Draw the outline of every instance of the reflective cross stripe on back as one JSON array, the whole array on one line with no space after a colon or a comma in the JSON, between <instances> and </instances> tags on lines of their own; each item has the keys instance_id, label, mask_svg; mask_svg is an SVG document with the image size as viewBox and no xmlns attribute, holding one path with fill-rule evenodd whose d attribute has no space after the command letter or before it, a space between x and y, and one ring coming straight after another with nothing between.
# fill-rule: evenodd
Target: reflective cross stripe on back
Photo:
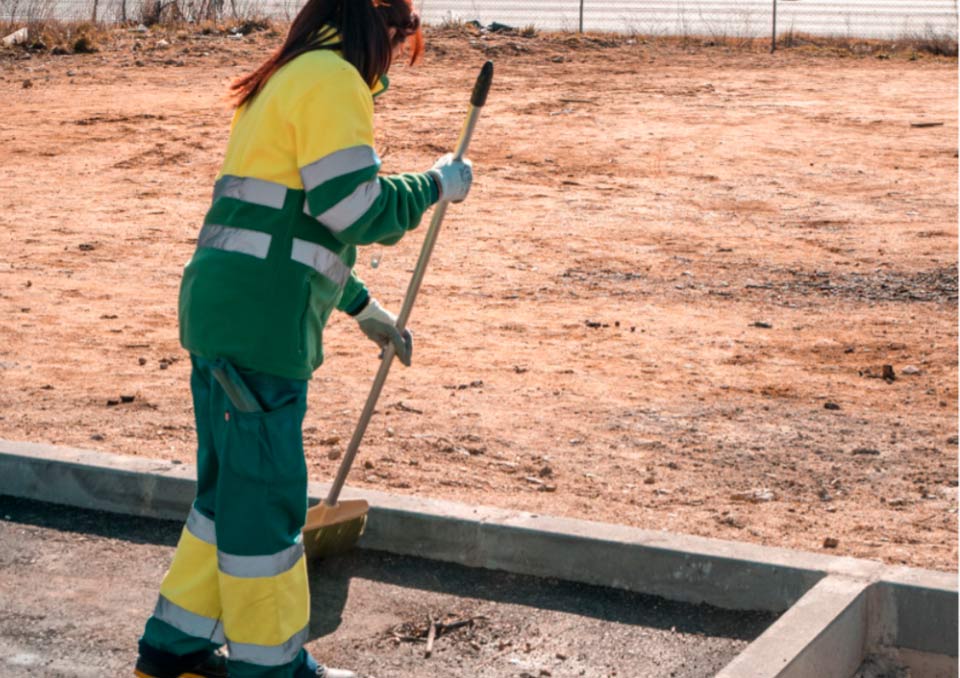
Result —
<instances>
[{"instance_id":1,"label":"reflective cross stripe on back","mask_svg":"<svg viewBox=\"0 0 960 678\"><path fill-rule=\"evenodd\" d=\"M197 247L217 249L245 254L266 260L272 238L270 234L253 230L213 224L204 224L198 237Z\"/></svg>"},{"instance_id":2,"label":"reflective cross stripe on back","mask_svg":"<svg viewBox=\"0 0 960 678\"><path fill-rule=\"evenodd\" d=\"M198 238L197 247L215 249L249 255L263 260L267 257L272 240L271 234L246 229L205 223ZM290 258L313 269L340 287L345 285L350 275L350 269L336 253L318 244L294 237L292 244ZM202 539L202 535L195 535Z\"/></svg>"},{"instance_id":3,"label":"reflective cross stripe on back","mask_svg":"<svg viewBox=\"0 0 960 678\"><path fill-rule=\"evenodd\" d=\"M255 178L224 175L215 184L213 196L213 202L223 197L231 198L258 205L276 209L282 209L286 198L288 188L284 185Z\"/></svg>"}]
</instances>

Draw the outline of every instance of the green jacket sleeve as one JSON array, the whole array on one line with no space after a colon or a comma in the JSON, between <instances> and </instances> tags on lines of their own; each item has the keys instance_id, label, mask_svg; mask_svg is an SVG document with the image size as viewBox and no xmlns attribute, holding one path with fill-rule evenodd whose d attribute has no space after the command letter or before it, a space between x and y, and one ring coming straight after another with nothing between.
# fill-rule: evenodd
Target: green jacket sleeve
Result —
<instances>
[{"instance_id":1,"label":"green jacket sleeve","mask_svg":"<svg viewBox=\"0 0 960 678\"><path fill-rule=\"evenodd\" d=\"M422 173L409 173L378 178L380 193L377 199L364 215L336 237L346 244L362 245L374 242L386 245L392 245L399 241L404 233L417 227L423 215L438 200L438 189L432 177Z\"/></svg>"},{"instance_id":2,"label":"green jacket sleeve","mask_svg":"<svg viewBox=\"0 0 960 678\"><path fill-rule=\"evenodd\" d=\"M340 300L337 305L338 310L348 313L350 315L356 315L366 304L370 296L367 288L362 280L357 276L355 271L351 271L350 276L346 283L342 294Z\"/></svg>"},{"instance_id":3,"label":"green jacket sleeve","mask_svg":"<svg viewBox=\"0 0 960 678\"><path fill-rule=\"evenodd\" d=\"M304 210L341 242L348 245L393 244L407 231L418 225L425 211L438 200L438 191L433 179L422 172L379 177L380 160L373 148L373 106L371 91L352 67L326 78L308 91L291 111L290 120L296 141L297 162L306 195Z\"/></svg>"}]
</instances>

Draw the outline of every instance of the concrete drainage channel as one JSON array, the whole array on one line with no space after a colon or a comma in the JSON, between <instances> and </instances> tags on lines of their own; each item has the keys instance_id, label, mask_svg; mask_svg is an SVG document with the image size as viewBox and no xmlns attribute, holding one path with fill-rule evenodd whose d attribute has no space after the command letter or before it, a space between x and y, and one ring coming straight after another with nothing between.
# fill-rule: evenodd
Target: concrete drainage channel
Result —
<instances>
[{"instance_id":1,"label":"concrete drainage channel","mask_svg":"<svg viewBox=\"0 0 960 678\"><path fill-rule=\"evenodd\" d=\"M957 676L958 602L956 574L889 566L875 562L594 523L366 491L343 495L366 498L371 504L369 527L359 546L373 551L643 594L681 603L706 604L723 610L773 613L780 616L715 675L724 678L851 678L856 674L867 676L899 675L870 667L877 656L909 670L912 678L936 678ZM0 495L150 518L183 520L194 493L194 469L188 465L43 445L0 441ZM324 485L311 484L311 498L324 496ZM625 665L617 675L638 676Z\"/></svg>"}]
</instances>

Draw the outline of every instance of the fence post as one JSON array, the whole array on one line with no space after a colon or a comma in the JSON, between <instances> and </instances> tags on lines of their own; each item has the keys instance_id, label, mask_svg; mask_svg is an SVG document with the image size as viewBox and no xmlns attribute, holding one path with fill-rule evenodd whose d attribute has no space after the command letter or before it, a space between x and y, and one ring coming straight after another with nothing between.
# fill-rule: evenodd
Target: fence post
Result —
<instances>
[{"instance_id":1,"label":"fence post","mask_svg":"<svg viewBox=\"0 0 960 678\"><path fill-rule=\"evenodd\" d=\"M777 27L777 0L773 0L772 13L772 28L771 47L770 52L773 53L776 51Z\"/></svg>"},{"instance_id":2,"label":"fence post","mask_svg":"<svg viewBox=\"0 0 960 678\"><path fill-rule=\"evenodd\" d=\"M584 31L584 0L580 0L579 7L579 32L581 35Z\"/></svg>"}]
</instances>

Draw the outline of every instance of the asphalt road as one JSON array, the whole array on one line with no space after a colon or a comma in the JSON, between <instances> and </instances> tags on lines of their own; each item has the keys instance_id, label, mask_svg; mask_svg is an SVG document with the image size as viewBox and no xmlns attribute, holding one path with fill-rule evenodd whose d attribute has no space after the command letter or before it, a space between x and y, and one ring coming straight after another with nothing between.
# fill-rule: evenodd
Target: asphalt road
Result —
<instances>
[{"instance_id":1,"label":"asphalt road","mask_svg":"<svg viewBox=\"0 0 960 678\"><path fill-rule=\"evenodd\" d=\"M376 552L360 551L311 566L312 616L310 650L323 662L356 670L365 678L553 677L696 678L713 675L773 621L772 615L724 611L607 589L468 568ZM45 676L131 676L136 643L179 534L180 524L75 509L0 496L0 674L5 678ZM425 638L431 617L442 624L431 657L425 657Z\"/></svg>"}]
</instances>

